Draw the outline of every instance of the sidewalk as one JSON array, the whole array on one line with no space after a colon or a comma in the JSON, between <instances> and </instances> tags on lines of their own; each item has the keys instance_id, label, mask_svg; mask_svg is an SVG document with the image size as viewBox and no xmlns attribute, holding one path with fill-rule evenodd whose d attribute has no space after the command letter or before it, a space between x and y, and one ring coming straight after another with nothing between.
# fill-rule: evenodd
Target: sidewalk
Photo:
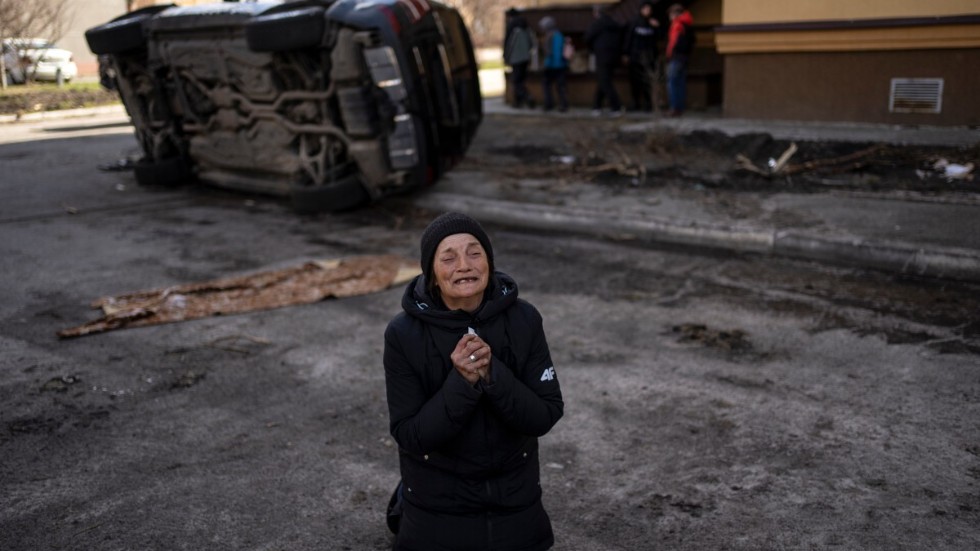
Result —
<instances>
[{"instance_id":1,"label":"sidewalk","mask_svg":"<svg viewBox=\"0 0 980 551\"><path fill-rule=\"evenodd\" d=\"M541 182L522 182L518 189L501 190L456 169L429 192L413 196L413 203L434 210L455 210L472 214L483 221L528 229L627 239L658 245L686 246L773 255L889 271L900 274L980 282L980 181L976 193L926 195L910 193L869 192L783 193L755 194L714 189L709 193L691 193L680 197L655 187L611 192L593 184L564 183L559 191L541 189ZM716 130L731 135L750 132L768 132L781 139L962 146L980 143L980 131L964 128L914 128L877 125L726 120L706 115L650 121L650 114L623 118L622 132L645 132L658 127L685 133L700 130ZM737 216L709 204L727 193L730 200L750 203L753 216ZM510 116L547 115L505 107L499 98L485 101L487 114ZM587 110L574 110L549 116L592 118Z\"/></svg>"}]
</instances>

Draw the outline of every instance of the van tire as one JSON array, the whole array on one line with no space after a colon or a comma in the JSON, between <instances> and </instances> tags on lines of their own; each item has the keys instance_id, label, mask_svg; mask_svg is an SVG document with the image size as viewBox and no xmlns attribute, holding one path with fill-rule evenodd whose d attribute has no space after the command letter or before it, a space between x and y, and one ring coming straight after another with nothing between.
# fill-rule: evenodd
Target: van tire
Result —
<instances>
[{"instance_id":1,"label":"van tire","mask_svg":"<svg viewBox=\"0 0 980 551\"><path fill-rule=\"evenodd\" d=\"M306 49L316 47L322 43L326 26L324 10L319 7L309 7L260 16L248 22L245 27L246 43L251 51L262 52L276 52Z\"/></svg>"},{"instance_id":2,"label":"van tire","mask_svg":"<svg viewBox=\"0 0 980 551\"><path fill-rule=\"evenodd\" d=\"M299 213L336 212L349 210L367 203L371 198L357 176L349 176L331 185L297 188L291 194L292 209Z\"/></svg>"},{"instance_id":3,"label":"van tire","mask_svg":"<svg viewBox=\"0 0 980 551\"><path fill-rule=\"evenodd\" d=\"M143 29L144 23L157 13L173 6L173 4L168 5L150 6L118 17L103 25L85 31L85 37L91 51L96 55L117 54L144 48L146 44L146 39Z\"/></svg>"}]
</instances>

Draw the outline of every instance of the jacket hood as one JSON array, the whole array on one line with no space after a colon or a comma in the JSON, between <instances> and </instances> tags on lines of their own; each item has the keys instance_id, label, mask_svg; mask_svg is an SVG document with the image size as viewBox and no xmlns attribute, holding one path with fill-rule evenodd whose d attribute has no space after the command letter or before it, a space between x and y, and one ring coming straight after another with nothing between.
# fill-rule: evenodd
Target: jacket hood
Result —
<instances>
[{"instance_id":1,"label":"jacket hood","mask_svg":"<svg viewBox=\"0 0 980 551\"><path fill-rule=\"evenodd\" d=\"M424 275L419 275L407 285L402 298L402 307L407 314L428 323L447 329L454 330L465 329L469 326L480 325L498 315L516 302L518 294L518 288L515 280L503 272L495 271L489 280L482 305L473 314L460 310L447 310L440 300L429 296Z\"/></svg>"}]
</instances>

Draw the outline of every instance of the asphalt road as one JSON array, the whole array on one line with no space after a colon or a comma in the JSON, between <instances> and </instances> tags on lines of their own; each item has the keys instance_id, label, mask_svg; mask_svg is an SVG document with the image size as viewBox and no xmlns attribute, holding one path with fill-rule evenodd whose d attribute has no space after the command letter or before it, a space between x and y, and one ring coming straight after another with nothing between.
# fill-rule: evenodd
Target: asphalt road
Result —
<instances>
[{"instance_id":1,"label":"asphalt road","mask_svg":"<svg viewBox=\"0 0 980 551\"><path fill-rule=\"evenodd\" d=\"M88 303L101 296L239 274L318 259L383 252L415 257L419 232L432 215L403 200L340 215L297 216L277 201L197 188L149 189L136 186L130 173L97 170L136 150L126 128L109 122L78 121L0 128L0 236L0 546L4 549L385 549L390 545L382 514L397 477L396 451L387 430L381 357L383 327L399 308L400 289L317 304L59 340L55 332L95 318ZM561 550L760 549L966 550L980 547L980 356L955 338L976 320L978 294L973 286L892 278L882 274L744 254L710 254L490 226L498 267L518 279L521 294L540 308L566 399L566 417L541 441L545 498ZM493 130L481 132L474 151L493 146Z\"/></svg>"}]
</instances>

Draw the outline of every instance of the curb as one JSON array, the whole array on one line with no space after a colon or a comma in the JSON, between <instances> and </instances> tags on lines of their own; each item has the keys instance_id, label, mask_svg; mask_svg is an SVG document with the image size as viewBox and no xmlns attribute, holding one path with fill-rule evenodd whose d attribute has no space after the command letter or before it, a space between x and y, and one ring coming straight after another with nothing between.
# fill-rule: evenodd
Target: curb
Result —
<instances>
[{"instance_id":1,"label":"curb","mask_svg":"<svg viewBox=\"0 0 980 551\"><path fill-rule=\"evenodd\" d=\"M645 133L664 128L680 134L690 134L697 131L718 131L730 137L756 133L765 133L778 140L810 142L817 141L863 143L885 143L898 146L926 146L969 147L980 143L980 130L968 127L910 126L848 122L820 122L715 118L691 116L686 118L666 119L626 124L620 130L625 133Z\"/></svg>"},{"instance_id":2,"label":"curb","mask_svg":"<svg viewBox=\"0 0 980 551\"><path fill-rule=\"evenodd\" d=\"M111 114L125 114L125 109L121 103L96 107L62 110L44 111L19 114L10 114L0 115L0 124L8 124L24 122L33 122L49 120L55 120Z\"/></svg>"},{"instance_id":3,"label":"curb","mask_svg":"<svg viewBox=\"0 0 980 551\"><path fill-rule=\"evenodd\" d=\"M980 253L972 250L944 247L934 247L926 248L906 243L866 240L856 238L848 239L809 235L790 231L775 236L772 253L776 255L866 267L910 276L980 282Z\"/></svg>"},{"instance_id":4,"label":"curb","mask_svg":"<svg viewBox=\"0 0 980 551\"><path fill-rule=\"evenodd\" d=\"M431 192L414 197L410 202L416 206L435 211L458 211L478 218L483 222L536 230L572 233L602 238L629 239L658 243L764 254L868 268L912 276L980 282L980 251L939 247L927 248L904 243L862 240L809 235L804 232L765 230L740 226L714 225L670 219L629 216L619 212L604 213L596 209L551 206L472 197L440 192Z\"/></svg>"},{"instance_id":5,"label":"curb","mask_svg":"<svg viewBox=\"0 0 980 551\"><path fill-rule=\"evenodd\" d=\"M697 224L665 219L629 217L618 211L604 213L596 209L569 207L559 207L483 198L476 198L444 192L431 192L412 199L414 205L432 210L455 211L467 213L484 221L536 230L559 231L610 238L645 240L680 245L689 245L707 248L721 248L743 252L769 252L773 245L773 232L761 232L754 229L736 226Z\"/></svg>"}]
</instances>

